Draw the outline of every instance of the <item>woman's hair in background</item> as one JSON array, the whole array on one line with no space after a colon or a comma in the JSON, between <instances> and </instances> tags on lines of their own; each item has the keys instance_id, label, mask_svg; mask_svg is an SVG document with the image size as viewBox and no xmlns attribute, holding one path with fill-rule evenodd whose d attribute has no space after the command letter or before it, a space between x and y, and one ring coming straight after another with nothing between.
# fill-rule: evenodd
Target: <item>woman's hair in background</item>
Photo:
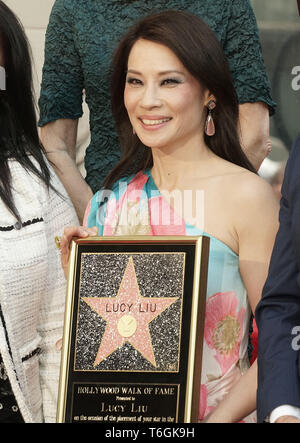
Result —
<instances>
[{"instance_id":1,"label":"woman's hair in background","mask_svg":"<svg viewBox=\"0 0 300 443\"><path fill-rule=\"evenodd\" d=\"M110 188L115 181L122 177L146 168L152 167L153 163L151 150L143 145L137 136L133 134L131 124L124 103L124 92L128 60L131 49L137 40L142 39L165 45L173 52L189 72L206 88L215 96L217 105L213 113L216 131L213 137L204 136L205 142L214 153L227 160L255 172L254 168L244 153L241 147L238 134L238 102L227 61L221 46L214 33L200 18L190 13L175 11L166 11L146 17L133 26L122 39L115 53L112 65L111 80L111 101L112 111L120 141L122 152L121 159L102 184L102 187Z\"/></svg>"},{"instance_id":2,"label":"woman's hair in background","mask_svg":"<svg viewBox=\"0 0 300 443\"><path fill-rule=\"evenodd\" d=\"M43 155L44 151L39 139L36 121L35 104L33 91L30 48L22 26L12 11L0 0L0 49L6 74L6 90L0 90L0 198L20 222L18 211L13 201L11 189L11 177L8 160L15 159L27 170L32 172L50 187L50 173ZM40 169L35 166L33 159L38 162Z\"/></svg>"}]
</instances>

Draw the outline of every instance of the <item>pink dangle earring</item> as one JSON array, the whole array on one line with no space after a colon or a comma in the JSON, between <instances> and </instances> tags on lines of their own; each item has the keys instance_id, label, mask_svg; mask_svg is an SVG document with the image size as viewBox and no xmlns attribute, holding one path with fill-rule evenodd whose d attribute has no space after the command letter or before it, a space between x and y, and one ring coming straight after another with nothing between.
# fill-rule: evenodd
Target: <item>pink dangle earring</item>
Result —
<instances>
[{"instance_id":1,"label":"pink dangle earring","mask_svg":"<svg viewBox=\"0 0 300 443\"><path fill-rule=\"evenodd\" d=\"M208 110L208 114L205 125L205 134L208 136L213 136L215 133L215 127L214 122L212 116L212 111L216 106L216 104L215 100L211 99L208 103L207 106Z\"/></svg>"}]
</instances>

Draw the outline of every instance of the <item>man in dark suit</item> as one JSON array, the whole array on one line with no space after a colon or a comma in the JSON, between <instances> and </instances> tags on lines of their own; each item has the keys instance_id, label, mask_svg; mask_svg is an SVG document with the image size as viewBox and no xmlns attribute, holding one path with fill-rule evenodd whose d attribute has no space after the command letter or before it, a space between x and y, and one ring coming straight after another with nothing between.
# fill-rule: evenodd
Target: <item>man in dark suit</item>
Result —
<instances>
[{"instance_id":1,"label":"man in dark suit","mask_svg":"<svg viewBox=\"0 0 300 443\"><path fill-rule=\"evenodd\" d=\"M262 299L257 307L255 316L258 326L258 386L257 405L258 421L270 420L270 422L300 422L300 133L292 148L286 168L282 191L280 214L280 225L273 251L267 280L264 287Z\"/></svg>"}]
</instances>

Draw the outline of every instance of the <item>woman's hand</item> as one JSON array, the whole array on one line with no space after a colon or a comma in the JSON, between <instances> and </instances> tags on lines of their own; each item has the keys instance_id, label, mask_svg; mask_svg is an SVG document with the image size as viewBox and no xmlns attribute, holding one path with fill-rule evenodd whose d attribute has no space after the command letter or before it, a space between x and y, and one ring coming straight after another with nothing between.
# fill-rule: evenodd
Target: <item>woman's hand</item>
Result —
<instances>
[{"instance_id":1,"label":"woman's hand","mask_svg":"<svg viewBox=\"0 0 300 443\"><path fill-rule=\"evenodd\" d=\"M84 237L97 236L98 234L98 229L96 226L91 228L80 226L75 226L73 227L69 227L65 228L64 233L61 239L60 243L61 257L61 261L64 272L66 279L68 276L68 266L70 250L70 244L73 237L86 238Z\"/></svg>"}]
</instances>

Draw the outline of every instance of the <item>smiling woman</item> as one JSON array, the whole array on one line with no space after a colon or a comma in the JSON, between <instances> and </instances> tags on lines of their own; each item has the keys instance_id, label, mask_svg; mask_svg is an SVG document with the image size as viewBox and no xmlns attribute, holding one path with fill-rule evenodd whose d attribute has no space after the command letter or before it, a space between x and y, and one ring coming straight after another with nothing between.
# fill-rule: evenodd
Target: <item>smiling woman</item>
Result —
<instances>
[{"instance_id":1,"label":"smiling woman","mask_svg":"<svg viewBox=\"0 0 300 443\"><path fill-rule=\"evenodd\" d=\"M255 408L256 378L256 363L247 371L249 364L247 351L250 312L255 310L266 277L277 225L278 205L270 186L254 172L241 147L237 131L238 103L226 60L221 47L214 34L200 18L185 12L166 11L145 18L129 30L117 48L112 68L112 109L123 152L121 160L104 182L103 189L96 193L86 209L85 222L87 233L96 226L99 235L207 235L210 239L210 252L207 287L207 298L199 420L234 421L242 420L253 421L255 416L248 416ZM62 242L62 258L66 265L70 239L74 236L83 236L81 228L73 227L66 230ZM196 207L196 195L200 192L204 197L192 223L185 210ZM215 131L205 131L205 121L214 119ZM227 395L234 387L234 396L225 403L227 408L222 408ZM183 212L178 210L177 200L183 208Z\"/></svg>"},{"instance_id":2,"label":"smiling woman","mask_svg":"<svg viewBox=\"0 0 300 443\"><path fill-rule=\"evenodd\" d=\"M256 171L241 148L238 133L238 100L232 81L227 61L221 46L212 30L198 17L192 14L170 11L156 16L161 18L156 21L147 18L131 28L121 42L115 53L112 67L111 94L112 110L123 153L122 158L103 183L104 187L110 187L113 181L119 178L131 168L134 173L143 168L152 166L152 153L147 147L152 147L149 139L140 138L133 132L150 129L141 118L159 120L173 117L170 121L160 123L165 127L176 125L176 131L187 131L181 127L188 123L187 128L198 118L197 125L198 135L203 127L208 110L205 106L212 97L218 102L214 112L216 131L215 137L209 137L204 134L204 140L211 150L223 158L252 171ZM179 113L181 117L165 114L173 110L167 109L166 100L167 96L169 105L181 108ZM139 101L139 115L132 116L133 108ZM190 109L192 99L194 95L198 98ZM190 39L190 34L197 36ZM138 156L140 163L135 163Z\"/></svg>"},{"instance_id":3,"label":"smiling woman","mask_svg":"<svg viewBox=\"0 0 300 443\"><path fill-rule=\"evenodd\" d=\"M166 151L176 150L179 145L183 150L186 143L190 143L190 137L194 137L198 150L203 133L204 122L206 117L205 105L209 100L209 91L202 88L199 83L187 70L171 50L163 45L140 39L134 44L128 60L128 67L124 97L124 102L131 123L136 134L145 146Z\"/></svg>"}]
</instances>

